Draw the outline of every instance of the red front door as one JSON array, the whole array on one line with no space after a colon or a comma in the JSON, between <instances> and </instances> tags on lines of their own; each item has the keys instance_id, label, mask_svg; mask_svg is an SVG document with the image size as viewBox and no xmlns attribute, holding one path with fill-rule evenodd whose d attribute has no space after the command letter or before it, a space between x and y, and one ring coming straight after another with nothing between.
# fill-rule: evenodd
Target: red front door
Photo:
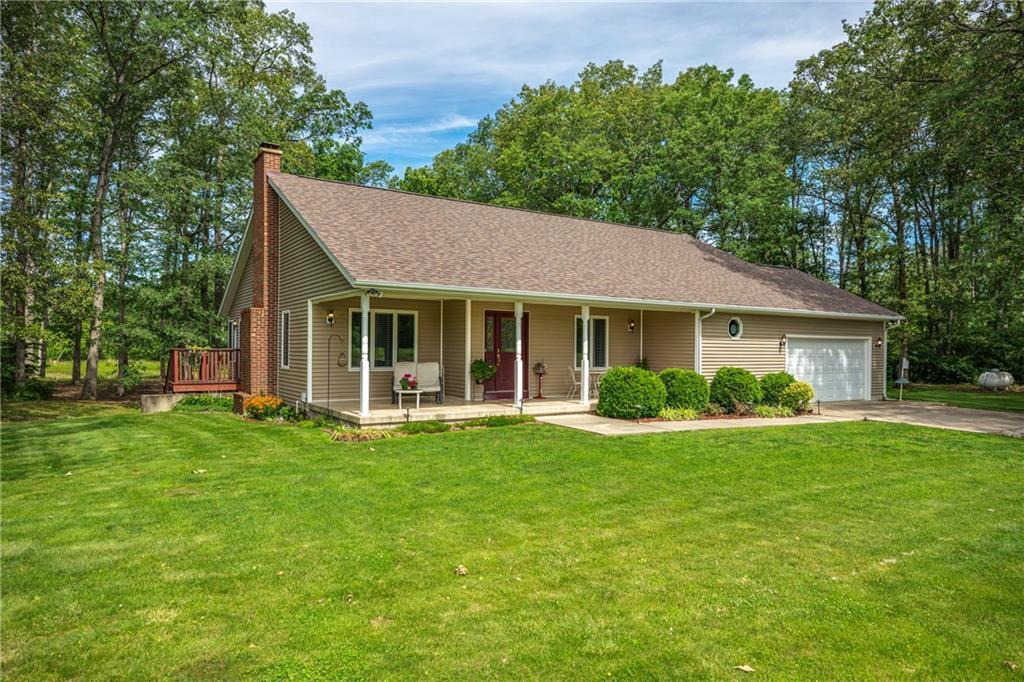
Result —
<instances>
[{"instance_id":1,"label":"red front door","mask_svg":"<svg viewBox=\"0 0 1024 682\"><path fill-rule=\"evenodd\" d=\"M485 311L484 341L486 361L498 368L494 378L484 384L485 399L512 399L514 392L515 362L515 313L503 311ZM524 314L522 324L523 382L523 398L528 397L528 316Z\"/></svg>"}]
</instances>

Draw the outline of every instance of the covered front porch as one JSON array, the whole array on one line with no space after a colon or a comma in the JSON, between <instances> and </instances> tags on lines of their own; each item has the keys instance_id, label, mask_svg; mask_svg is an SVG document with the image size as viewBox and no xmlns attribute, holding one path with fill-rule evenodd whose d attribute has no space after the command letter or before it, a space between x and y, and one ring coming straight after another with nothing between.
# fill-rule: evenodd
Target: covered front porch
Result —
<instances>
[{"instance_id":1,"label":"covered front porch","mask_svg":"<svg viewBox=\"0 0 1024 682\"><path fill-rule=\"evenodd\" d=\"M348 400L317 401L307 404L312 414L329 416L359 427L380 426L392 426L408 422L427 421L464 421L486 417L527 415L538 416L585 414L594 409L597 401L591 400L584 404L578 400L553 399L523 400L519 408L511 401L498 400L482 402L467 401L460 398L447 398L440 405L432 400L423 400L418 410L414 400L405 400L401 408L387 400L372 400L368 415L360 414L358 401Z\"/></svg>"},{"instance_id":2,"label":"covered front porch","mask_svg":"<svg viewBox=\"0 0 1024 682\"><path fill-rule=\"evenodd\" d=\"M289 364L279 370L280 396L313 412L362 426L399 424L408 421L458 421L490 416L581 414L595 409L600 377L611 367L644 363L655 371L669 367L695 367L695 314L693 310L557 303L541 300L451 298L431 293L369 289L347 291L310 300L291 307ZM401 410L391 397L397 368L417 364L425 376L440 371L443 401L437 403L432 393L424 393L418 410L413 396L404 396ZM499 370L492 380L477 382L471 372L472 363L482 360ZM547 373L537 371L542 363Z\"/></svg>"}]
</instances>

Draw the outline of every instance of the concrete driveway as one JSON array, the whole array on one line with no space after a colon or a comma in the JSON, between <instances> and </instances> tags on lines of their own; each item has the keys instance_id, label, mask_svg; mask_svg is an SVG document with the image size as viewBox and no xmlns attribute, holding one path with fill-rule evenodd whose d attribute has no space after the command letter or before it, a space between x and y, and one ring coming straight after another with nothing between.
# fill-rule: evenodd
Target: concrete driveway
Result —
<instances>
[{"instance_id":1,"label":"concrete driveway","mask_svg":"<svg viewBox=\"0 0 1024 682\"><path fill-rule=\"evenodd\" d=\"M863 419L901 423L946 429L1024 437L1024 412L994 411L962 408L920 401L852 401L847 402L823 403L821 409L822 416L844 419Z\"/></svg>"}]
</instances>

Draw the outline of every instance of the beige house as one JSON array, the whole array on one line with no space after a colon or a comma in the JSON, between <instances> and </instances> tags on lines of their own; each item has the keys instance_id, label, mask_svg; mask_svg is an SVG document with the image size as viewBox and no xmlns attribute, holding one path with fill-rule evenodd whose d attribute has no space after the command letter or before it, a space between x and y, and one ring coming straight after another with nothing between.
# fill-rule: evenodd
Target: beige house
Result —
<instances>
[{"instance_id":1,"label":"beige house","mask_svg":"<svg viewBox=\"0 0 1024 682\"><path fill-rule=\"evenodd\" d=\"M785 370L812 384L820 400L880 399L884 392L887 323L900 319L898 314L796 270L750 264L687 235L322 180L280 173L280 150L263 144L255 162L253 211L219 312L228 319L232 345L239 348L241 393L275 393L294 404L363 424L519 411L559 412L588 410L601 373L610 367L644 362L654 371L670 367L693 368L710 379L721 366L742 366L758 375ZM419 410L392 405L394 368L399 362L438 363L442 375L443 403L423 402ZM494 378L481 385L473 381L469 365L480 358L499 368ZM540 378L536 370L541 362L548 372Z\"/></svg>"}]
</instances>

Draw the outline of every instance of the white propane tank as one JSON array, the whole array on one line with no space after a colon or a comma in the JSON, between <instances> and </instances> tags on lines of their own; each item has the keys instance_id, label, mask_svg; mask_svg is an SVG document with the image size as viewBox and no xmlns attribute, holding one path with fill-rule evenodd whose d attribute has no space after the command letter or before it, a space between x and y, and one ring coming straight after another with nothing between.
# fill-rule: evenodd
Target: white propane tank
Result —
<instances>
[{"instance_id":1,"label":"white propane tank","mask_svg":"<svg viewBox=\"0 0 1024 682\"><path fill-rule=\"evenodd\" d=\"M979 385L985 388L996 390L1006 388L1014 383L1014 377L1008 372L999 370L995 368L983 373L979 376L978 381Z\"/></svg>"}]
</instances>

